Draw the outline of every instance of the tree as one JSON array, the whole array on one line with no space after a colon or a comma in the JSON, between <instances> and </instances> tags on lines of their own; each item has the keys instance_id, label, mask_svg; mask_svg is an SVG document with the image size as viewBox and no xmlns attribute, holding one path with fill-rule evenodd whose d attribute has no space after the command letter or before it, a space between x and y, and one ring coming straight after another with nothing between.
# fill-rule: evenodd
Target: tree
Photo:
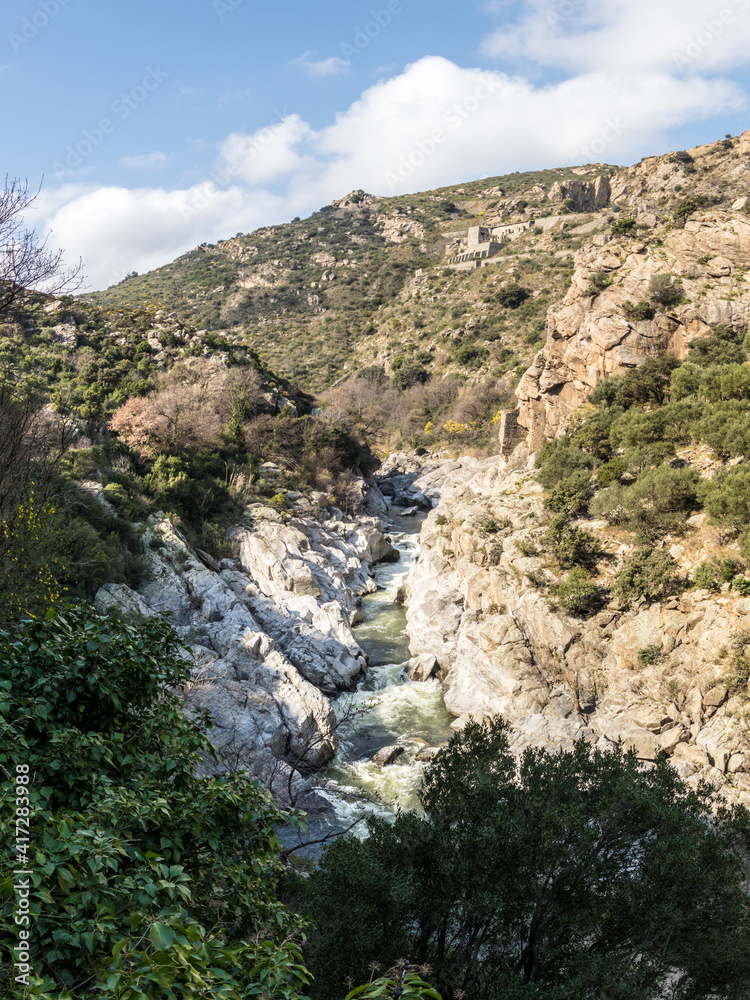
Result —
<instances>
[{"instance_id":1,"label":"tree","mask_svg":"<svg viewBox=\"0 0 750 1000\"><path fill-rule=\"evenodd\" d=\"M509 748L506 726L500 719L483 726L468 724L428 770L421 796L426 815L400 814L393 824L372 819L368 841L345 838L328 848L317 871L303 882L307 911L316 917L307 957L318 977L310 990L315 998L337 997L346 976L363 979L371 962L387 968L400 956L432 967L431 982L451 997L462 989L470 1000L652 1000L667 995L680 1000L744 999L750 987L750 919L744 869L750 845L747 812L728 808L708 786L689 791L664 758L645 771L632 753L591 749L582 741L572 750L555 754L528 748L518 763Z\"/></svg>"},{"instance_id":2,"label":"tree","mask_svg":"<svg viewBox=\"0 0 750 1000\"><path fill-rule=\"evenodd\" d=\"M12 634L0 631L0 778L3 802L22 794L32 815L30 846L11 856L13 812L7 808L0 819L0 875L5 883L13 869L31 864L37 875L30 897L34 953L32 981L41 1000L159 1000L163 997L207 997L236 1000L269 995L275 999L299 997L308 979L300 957L303 926L276 898L280 847L275 828L288 819L245 773L206 778L201 765L214 754L200 720L183 715L178 692L190 675L178 636L162 618L128 626L81 607L43 620L19 622ZM9 948L18 941L12 891L2 897L0 974L9 995L14 969Z\"/></svg>"},{"instance_id":3,"label":"tree","mask_svg":"<svg viewBox=\"0 0 750 1000\"><path fill-rule=\"evenodd\" d=\"M25 289L35 289L56 295L73 292L81 286L82 263L67 269L63 263L63 250L50 250L47 240L42 240L34 230L27 228L23 217L37 199L39 192L31 193L27 182L13 179L10 183L6 176L5 188L0 194L0 312L8 308Z\"/></svg>"}]
</instances>

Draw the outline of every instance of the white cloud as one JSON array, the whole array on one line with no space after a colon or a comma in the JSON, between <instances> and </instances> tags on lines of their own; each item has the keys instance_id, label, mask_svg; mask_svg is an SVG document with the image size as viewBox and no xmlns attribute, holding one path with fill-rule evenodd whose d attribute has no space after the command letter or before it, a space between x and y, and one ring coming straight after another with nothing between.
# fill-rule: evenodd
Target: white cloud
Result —
<instances>
[{"instance_id":1,"label":"white cloud","mask_svg":"<svg viewBox=\"0 0 750 1000\"><path fill-rule=\"evenodd\" d=\"M750 0L632 0L525 0L523 15L513 24L499 28L486 39L483 48L486 55L507 58L522 57L546 66L558 66L581 72L594 71L635 73L640 72L726 72L734 66L745 64L750 43Z\"/></svg>"},{"instance_id":2,"label":"white cloud","mask_svg":"<svg viewBox=\"0 0 750 1000\"><path fill-rule=\"evenodd\" d=\"M85 260L93 287L103 287L134 269L142 272L167 261L196 244L307 213L357 187L382 195L418 190L516 170L594 160L624 163L648 150L665 149L667 129L743 108L746 98L737 85L725 79L689 73L674 74L656 64L635 70L627 66L602 67L598 55L582 70L559 82L538 86L524 78L495 71L463 68L441 57L425 57L391 78L374 84L328 125L316 131L298 115L289 115L254 133L233 132L221 145L207 182L178 190L158 188L71 188L68 198L56 191L47 217L58 242ZM598 0L620 14L625 7L616 0ZM591 18L589 0L581 0Z\"/></svg>"},{"instance_id":3,"label":"white cloud","mask_svg":"<svg viewBox=\"0 0 750 1000\"><path fill-rule=\"evenodd\" d=\"M299 57L290 62L290 66L303 68L310 76L317 77L325 77L338 75L347 71L351 65L350 61L339 57L333 57L323 60L315 60L311 58L312 54L310 51L306 51Z\"/></svg>"},{"instance_id":4,"label":"white cloud","mask_svg":"<svg viewBox=\"0 0 750 1000\"><path fill-rule=\"evenodd\" d=\"M321 61L304 61L302 64L309 74L314 77L326 77L340 74L346 72L350 67L350 62L339 57L332 57Z\"/></svg>"},{"instance_id":5,"label":"white cloud","mask_svg":"<svg viewBox=\"0 0 750 1000\"><path fill-rule=\"evenodd\" d=\"M124 157L120 159L120 164L124 166L139 169L157 169L166 166L170 159L168 155L161 151L155 151L150 153Z\"/></svg>"}]
</instances>

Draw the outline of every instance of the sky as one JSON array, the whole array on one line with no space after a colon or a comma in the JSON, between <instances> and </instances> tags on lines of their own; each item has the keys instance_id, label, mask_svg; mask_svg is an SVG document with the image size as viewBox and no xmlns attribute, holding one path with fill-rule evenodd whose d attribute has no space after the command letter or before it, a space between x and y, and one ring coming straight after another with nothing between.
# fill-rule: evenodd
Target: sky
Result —
<instances>
[{"instance_id":1,"label":"sky","mask_svg":"<svg viewBox=\"0 0 750 1000\"><path fill-rule=\"evenodd\" d=\"M5 173L42 189L27 220L73 261L82 257L89 290L107 287L134 270L143 273L196 246L308 214L357 188L380 196L420 191L509 172L597 162L628 165L643 157L710 141L750 129L750 0L306 0L4 0L0 14L0 88L4 102L0 147Z\"/></svg>"}]
</instances>

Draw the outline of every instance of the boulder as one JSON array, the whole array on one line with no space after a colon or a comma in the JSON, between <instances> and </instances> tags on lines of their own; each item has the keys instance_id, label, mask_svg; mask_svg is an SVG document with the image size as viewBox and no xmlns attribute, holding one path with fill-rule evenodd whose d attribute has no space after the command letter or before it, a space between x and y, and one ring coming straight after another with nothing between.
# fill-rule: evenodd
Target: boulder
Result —
<instances>
[{"instance_id":1,"label":"boulder","mask_svg":"<svg viewBox=\"0 0 750 1000\"><path fill-rule=\"evenodd\" d=\"M382 767L392 764L393 762L405 752L405 748L398 745L385 746L379 750L370 758L372 763Z\"/></svg>"}]
</instances>

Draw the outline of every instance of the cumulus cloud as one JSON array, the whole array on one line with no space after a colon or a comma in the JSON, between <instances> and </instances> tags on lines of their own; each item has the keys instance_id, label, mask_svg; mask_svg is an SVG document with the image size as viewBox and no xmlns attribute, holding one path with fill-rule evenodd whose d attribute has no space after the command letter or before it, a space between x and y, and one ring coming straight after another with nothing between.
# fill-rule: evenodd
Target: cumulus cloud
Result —
<instances>
[{"instance_id":1,"label":"cumulus cloud","mask_svg":"<svg viewBox=\"0 0 750 1000\"><path fill-rule=\"evenodd\" d=\"M253 133L233 132L220 145L205 182L178 190L70 187L68 199L55 191L47 218L58 243L84 259L94 288L114 282L133 269L144 271L164 263L194 245L308 213L360 186L376 194L403 193L521 169L592 161L623 162L665 146L667 129L743 108L746 96L735 82L715 75L673 70L668 66L671 42L663 32L658 59L654 48L634 61L604 58L596 46L612 44L615 23L625 33L619 42L637 51L636 22L625 9L630 5L645 13L645 2L610 0L531 0L539 14L572 9L567 21L534 26L529 20L514 23L502 38L496 34L486 42L487 49L499 53L514 33L539 62L556 60L560 66L578 46L578 71L541 86L524 77L495 70L464 68L442 57L425 57L368 89L324 128L315 129L298 115L288 115ZM557 54L544 32L561 33L568 48ZM684 0L691 12L698 5ZM645 38L650 26L640 25ZM661 23L660 12L650 14Z\"/></svg>"}]
</instances>

